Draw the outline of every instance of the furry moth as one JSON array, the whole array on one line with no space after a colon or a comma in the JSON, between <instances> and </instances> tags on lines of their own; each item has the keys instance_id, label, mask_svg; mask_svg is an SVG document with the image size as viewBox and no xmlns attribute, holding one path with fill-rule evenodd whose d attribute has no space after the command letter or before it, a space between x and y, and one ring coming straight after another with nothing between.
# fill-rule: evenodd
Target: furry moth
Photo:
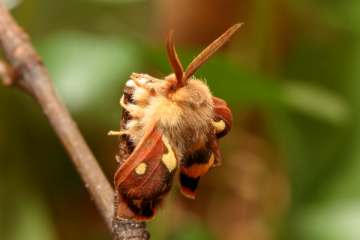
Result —
<instances>
[{"instance_id":1,"label":"furry moth","mask_svg":"<svg viewBox=\"0 0 360 240\"><path fill-rule=\"evenodd\" d=\"M174 72L163 79L159 79L146 74L132 73L124 88L124 93L120 101L123 111L126 116L120 131L110 131L108 135L115 135L125 139L130 151L129 157L123 162L115 173L114 180L117 196L121 198L116 211L118 217L141 221L150 219L166 194L170 191L173 179L177 173L180 182L181 192L187 197L194 199L200 178L206 174L211 168L218 165L220 160L219 139L227 134L232 124L232 113L224 100L213 96L205 83L193 77L194 73L237 32L242 24L236 24L230 28L206 48L184 69L179 59L175 48L173 32L168 33L166 46L169 62Z\"/></svg>"}]
</instances>

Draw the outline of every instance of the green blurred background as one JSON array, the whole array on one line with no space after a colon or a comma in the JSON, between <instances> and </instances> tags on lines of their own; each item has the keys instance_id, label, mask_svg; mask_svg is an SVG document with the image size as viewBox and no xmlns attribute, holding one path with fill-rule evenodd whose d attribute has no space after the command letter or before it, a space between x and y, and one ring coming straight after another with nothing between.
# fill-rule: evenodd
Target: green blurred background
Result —
<instances>
[{"instance_id":1,"label":"green blurred background","mask_svg":"<svg viewBox=\"0 0 360 240\"><path fill-rule=\"evenodd\" d=\"M28 32L50 71L58 94L67 105L110 180L117 166L114 157L117 150L117 140L106 136L107 131L118 128L121 111L118 103L123 85L131 72L145 72L161 78L170 72L164 49L164 35L171 27L175 30L180 56L185 65L203 48L233 23L244 22L243 28L230 44L197 73L198 77L206 79L214 94L228 101L235 115L233 131L221 142L223 165L206 176L201 183L197 201L183 199L176 186L157 216L149 225L153 239L198 240L206 239L243 240L360 240L360 117L360 0L354 0L75 0L7 0L17 20ZM0 240L15 240L110 239L108 232L74 168L38 106L30 97L16 90L0 87Z\"/></svg>"}]
</instances>

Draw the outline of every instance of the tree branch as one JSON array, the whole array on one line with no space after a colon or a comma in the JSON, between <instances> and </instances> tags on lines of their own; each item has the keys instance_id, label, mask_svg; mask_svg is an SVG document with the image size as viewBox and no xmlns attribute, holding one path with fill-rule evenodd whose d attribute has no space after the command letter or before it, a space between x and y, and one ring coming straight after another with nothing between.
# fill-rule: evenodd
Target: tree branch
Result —
<instances>
[{"instance_id":1,"label":"tree branch","mask_svg":"<svg viewBox=\"0 0 360 240\"><path fill-rule=\"evenodd\" d=\"M54 90L49 76L38 55L32 47L27 35L20 28L9 14L3 3L0 0L0 43L11 66L2 65L4 80L7 85L15 85L27 90L35 98L42 108L53 128L68 152L71 158L87 187L106 223L110 227L113 214L113 191L111 186L104 175L97 162L83 138L77 126L70 116L69 112L58 98ZM10 72L16 72L19 77L15 80Z\"/></svg>"},{"instance_id":2,"label":"tree branch","mask_svg":"<svg viewBox=\"0 0 360 240\"><path fill-rule=\"evenodd\" d=\"M115 219L113 224L114 208L114 192L92 153L81 134L75 122L74 122L64 104L60 101L55 92L49 75L40 58L32 46L27 34L20 28L11 16L1 0L0 1L0 45L4 52L9 64L0 61L0 76L6 86L16 86L32 95L39 104L57 135L63 144L87 188L108 227L113 233L115 239L130 239L137 240L147 239L145 224L132 222L131 220L119 219Z\"/></svg>"}]
</instances>

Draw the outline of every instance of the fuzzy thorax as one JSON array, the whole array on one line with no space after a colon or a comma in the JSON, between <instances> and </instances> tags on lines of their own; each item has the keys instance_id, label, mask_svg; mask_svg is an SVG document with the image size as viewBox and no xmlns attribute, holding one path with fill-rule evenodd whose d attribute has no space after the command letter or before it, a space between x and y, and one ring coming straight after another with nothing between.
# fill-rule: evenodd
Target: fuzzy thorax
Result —
<instances>
[{"instance_id":1,"label":"fuzzy thorax","mask_svg":"<svg viewBox=\"0 0 360 240\"><path fill-rule=\"evenodd\" d=\"M213 117L213 109L212 96L208 87L204 82L194 79L190 80L187 85L172 92L173 75L169 75L165 80L159 80L151 78L143 87L136 87L133 96L135 104L143 110L142 117L128 121L126 128L129 130L132 141L137 144L147 130L152 127L151 125L154 121L158 121L158 127L161 128L165 136L170 140L170 144L174 147L177 156L180 159L184 153L197 146L201 145L206 142L211 130L211 124Z\"/></svg>"},{"instance_id":2,"label":"fuzzy thorax","mask_svg":"<svg viewBox=\"0 0 360 240\"><path fill-rule=\"evenodd\" d=\"M207 85L201 81L193 79L185 86L170 94L166 97L154 98L152 103L154 112L154 117L159 116L159 125L163 130L164 134L170 139L172 145L176 150L179 160L185 152L192 151L194 147L201 146L206 142L211 131L211 124L213 117L213 113L212 96ZM149 114L150 117L153 114Z\"/></svg>"}]
</instances>

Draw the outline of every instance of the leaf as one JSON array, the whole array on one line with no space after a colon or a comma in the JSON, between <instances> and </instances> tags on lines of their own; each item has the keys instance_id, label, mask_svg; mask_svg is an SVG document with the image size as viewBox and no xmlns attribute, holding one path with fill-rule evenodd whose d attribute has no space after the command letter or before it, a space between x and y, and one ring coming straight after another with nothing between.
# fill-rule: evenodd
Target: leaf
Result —
<instances>
[{"instance_id":1,"label":"leaf","mask_svg":"<svg viewBox=\"0 0 360 240\"><path fill-rule=\"evenodd\" d=\"M309 18L310 13L312 16L312 23L315 23L319 21L331 27L338 28L353 32L359 33L360 19L359 15L360 11L360 3L358 0L336 1L317 1L307 0L303 1L291 0L291 4L289 4L292 8L305 18Z\"/></svg>"},{"instance_id":2,"label":"leaf","mask_svg":"<svg viewBox=\"0 0 360 240\"><path fill-rule=\"evenodd\" d=\"M141 2L145 2L147 0L91 0L91 1L102 4L128 4Z\"/></svg>"},{"instance_id":3,"label":"leaf","mask_svg":"<svg viewBox=\"0 0 360 240\"><path fill-rule=\"evenodd\" d=\"M26 195L23 199L26 199L26 201L19 201L15 213L15 222L11 240L52 240L56 239L55 231L54 227L51 223L51 220L48 214L50 212L45 208L45 204L31 193Z\"/></svg>"},{"instance_id":4,"label":"leaf","mask_svg":"<svg viewBox=\"0 0 360 240\"><path fill-rule=\"evenodd\" d=\"M57 90L59 94L73 112L77 112L92 111L97 114L106 108L109 102L114 102L115 97L120 99L121 83L126 81L129 74L136 69L139 64L139 53L136 49L136 46L127 40L108 37L100 37L90 34L75 32L63 32L51 36L41 43L39 47L53 79Z\"/></svg>"},{"instance_id":5,"label":"leaf","mask_svg":"<svg viewBox=\"0 0 360 240\"><path fill-rule=\"evenodd\" d=\"M14 9L15 8L22 3L22 0L4 0L5 6L6 6L10 9Z\"/></svg>"},{"instance_id":6,"label":"leaf","mask_svg":"<svg viewBox=\"0 0 360 240\"><path fill-rule=\"evenodd\" d=\"M342 124L346 123L349 118L350 110L346 102L342 98L331 92L322 87L307 83L298 81L286 81L283 87L284 99L286 103L291 109L296 110L303 113L318 119L326 121L333 124Z\"/></svg>"},{"instance_id":7,"label":"leaf","mask_svg":"<svg viewBox=\"0 0 360 240\"><path fill-rule=\"evenodd\" d=\"M296 220L297 226L297 234L300 239L313 240L339 240L337 239L346 240L356 240L360 239L360 204L356 201L340 201L333 204L321 204L310 207L301 211Z\"/></svg>"}]
</instances>

